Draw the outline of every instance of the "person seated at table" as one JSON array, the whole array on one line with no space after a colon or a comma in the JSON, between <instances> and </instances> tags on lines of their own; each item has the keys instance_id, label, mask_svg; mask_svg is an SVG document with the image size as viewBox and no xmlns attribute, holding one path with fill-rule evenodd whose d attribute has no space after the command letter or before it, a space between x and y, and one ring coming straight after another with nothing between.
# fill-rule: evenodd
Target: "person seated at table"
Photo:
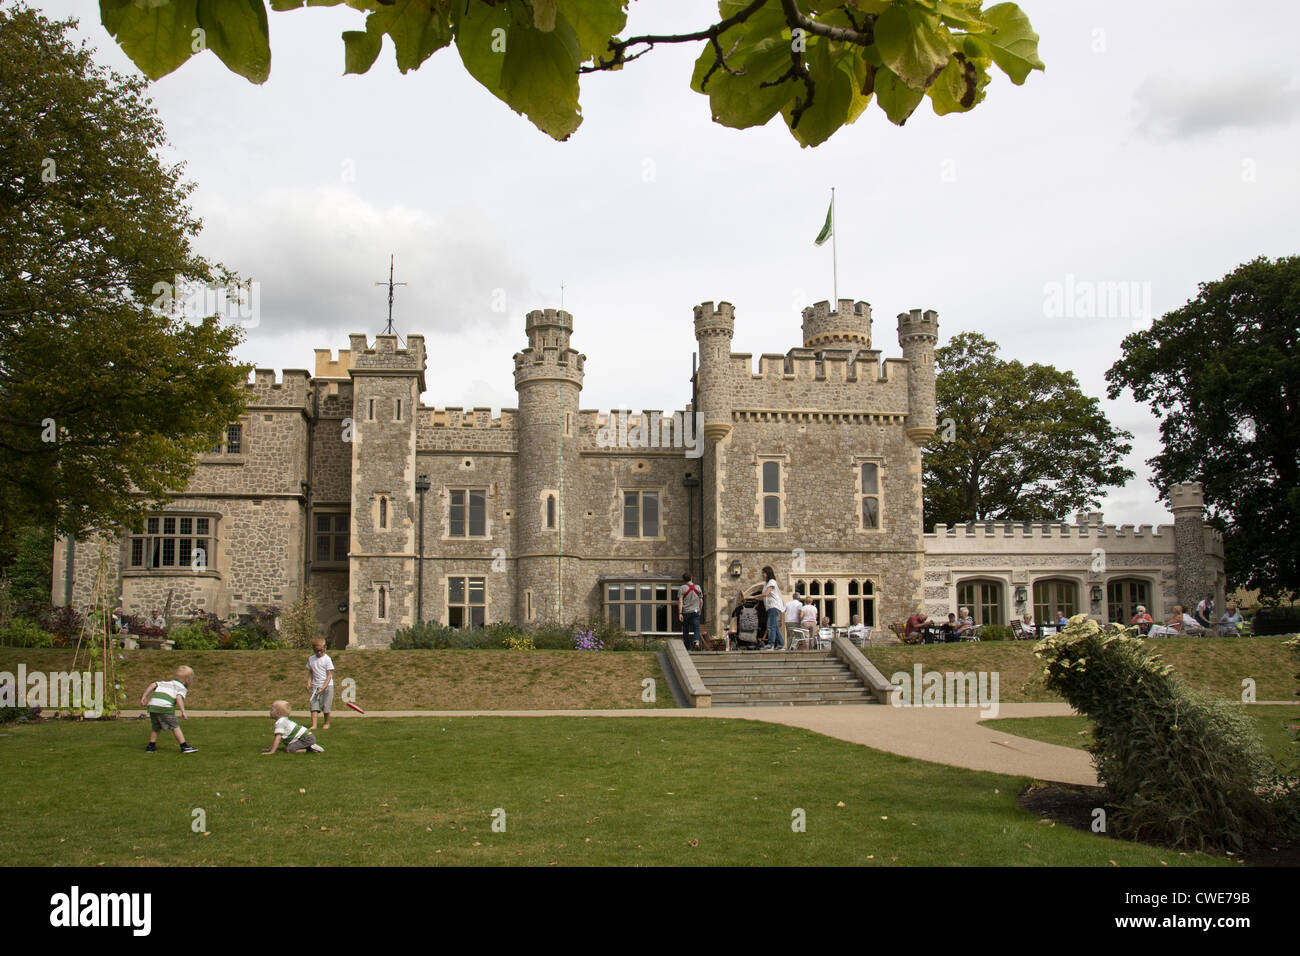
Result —
<instances>
[{"instance_id":1,"label":"person seated at table","mask_svg":"<svg viewBox=\"0 0 1300 956\"><path fill-rule=\"evenodd\" d=\"M820 624L817 634L818 646L824 645L829 647L833 641L834 631L828 616L823 615Z\"/></svg>"},{"instance_id":2,"label":"person seated at table","mask_svg":"<svg viewBox=\"0 0 1300 956\"><path fill-rule=\"evenodd\" d=\"M1241 628L1240 626L1244 623L1244 619L1234 604L1228 604L1227 611L1221 618L1219 622L1221 632L1235 634L1240 633Z\"/></svg>"},{"instance_id":3,"label":"person seated at table","mask_svg":"<svg viewBox=\"0 0 1300 956\"><path fill-rule=\"evenodd\" d=\"M914 633L922 631L926 625L932 623L928 615L922 611L918 611L908 618L905 625L905 636L909 637Z\"/></svg>"},{"instance_id":4,"label":"person seated at table","mask_svg":"<svg viewBox=\"0 0 1300 956\"><path fill-rule=\"evenodd\" d=\"M860 647L865 644L866 627L862 624L860 615L854 614L851 618L851 624L847 630L847 636L852 643Z\"/></svg>"},{"instance_id":5,"label":"person seated at table","mask_svg":"<svg viewBox=\"0 0 1300 956\"><path fill-rule=\"evenodd\" d=\"M1199 619L1191 614L1184 611L1182 618L1182 622L1181 633L1185 635L1205 635L1206 629Z\"/></svg>"},{"instance_id":6,"label":"person seated at table","mask_svg":"<svg viewBox=\"0 0 1300 956\"><path fill-rule=\"evenodd\" d=\"M970 614L969 609L962 606L959 610L958 620L957 637L961 640L972 635L975 630L976 626L973 618Z\"/></svg>"},{"instance_id":7,"label":"person seated at table","mask_svg":"<svg viewBox=\"0 0 1300 956\"><path fill-rule=\"evenodd\" d=\"M955 613L949 613L947 621L940 625L940 634L943 642L948 642L956 640L956 635L959 624Z\"/></svg>"},{"instance_id":8,"label":"person seated at table","mask_svg":"<svg viewBox=\"0 0 1300 956\"><path fill-rule=\"evenodd\" d=\"M1016 639L1035 639L1036 635L1035 626L1030 613L1027 612L1023 614L1021 619L1012 622L1012 629Z\"/></svg>"},{"instance_id":9,"label":"person seated at table","mask_svg":"<svg viewBox=\"0 0 1300 956\"><path fill-rule=\"evenodd\" d=\"M1181 605L1175 605L1169 619L1162 625L1153 625L1150 629L1148 635L1153 638L1175 637L1179 635L1183 628L1183 609Z\"/></svg>"},{"instance_id":10,"label":"person seated at table","mask_svg":"<svg viewBox=\"0 0 1300 956\"><path fill-rule=\"evenodd\" d=\"M1138 605L1128 625L1136 627L1141 635L1147 635L1154 623L1152 616L1148 613L1145 605Z\"/></svg>"},{"instance_id":11,"label":"person seated at table","mask_svg":"<svg viewBox=\"0 0 1300 956\"><path fill-rule=\"evenodd\" d=\"M1063 608L1058 608L1056 626L1059 632L1068 626L1069 620L1065 613Z\"/></svg>"}]
</instances>

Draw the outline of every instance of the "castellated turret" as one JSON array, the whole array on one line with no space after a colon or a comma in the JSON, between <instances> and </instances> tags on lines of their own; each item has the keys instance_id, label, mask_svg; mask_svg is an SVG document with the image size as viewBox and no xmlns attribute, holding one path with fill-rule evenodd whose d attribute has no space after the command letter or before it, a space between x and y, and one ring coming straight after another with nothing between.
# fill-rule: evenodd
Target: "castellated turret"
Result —
<instances>
[{"instance_id":1,"label":"castellated turret","mask_svg":"<svg viewBox=\"0 0 1300 956\"><path fill-rule=\"evenodd\" d=\"M347 371L352 381L353 402L350 427L352 490L349 570L349 645L360 647L387 646L394 632L415 623L415 598L414 587L416 519L415 486L416 423L419 398L425 387L425 353L423 336L409 335L403 348L395 334L379 334L370 346L364 333L350 335L350 366Z\"/></svg>"},{"instance_id":2,"label":"castellated turret","mask_svg":"<svg viewBox=\"0 0 1300 956\"><path fill-rule=\"evenodd\" d=\"M1169 496L1173 515L1177 568L1176 586L1178 602L1190 613L1207 594L1213 583L1208 572L1206 554L1203 485L1197 482L1171 485ZM1223 595L1216 595L1216 600L1221 600Z\"/></svg>"},{"instance_id":3,"label":"castellated turret","mask_svg":"<svg viewBox=\"0 0 1300 956\"><path fill-rule=\"evenodd\" d=\"M698 387L699 411L702 415L704 436L714 442L723 440L731 432L731 392L728 379L734 323L734 312L732 304L720 301L715 309L713 301L708 301L694 308L695 334L699 348Z\"/></svg>"},{"instance_id":4,"label":"castellated turret","mask_svg":"<svg viewBox=\"0 0 1300 956\"><path fill-rule=\"evenodd\" d=\"M839 299L837 311L832 311L829 301L821 301L803 310L803 343L805 348L837 347L846 348L871 348L871 306L863 301L855 302L851 299Z\"/></svg>"},{"instance_id":5,"label":"castellated turret","mask_svg":"<svg viewBox=\"0 0 1300 956\"><path fill-rule=\"evenodd\" d=\"M515 590L516 620L563 619L581 605L577 595L564 596L563 582L576 576L576 558L565 559L566 539L578 540L580 469L579 401L583 383L585 356L570 347L574 319L567 311L550 309L528 312L525 325L528 347L515 355L515 383L518 396L518 448L515 460L517 577Z\"/></svg>"},{"instance_id":6,"label":"castellated turret","mask_svg":"<svg viewBox=\"0 0 1300 956\"><path fill-rule=\"evenodd\" d=\"M898 338L904 357L910 364L908 383L909 411L905 421L906 436L918 446L924 446L936 431L935 349L938 339L937 312L930 310L914 309L898 315Z\"/></svg>"}]
</instances>

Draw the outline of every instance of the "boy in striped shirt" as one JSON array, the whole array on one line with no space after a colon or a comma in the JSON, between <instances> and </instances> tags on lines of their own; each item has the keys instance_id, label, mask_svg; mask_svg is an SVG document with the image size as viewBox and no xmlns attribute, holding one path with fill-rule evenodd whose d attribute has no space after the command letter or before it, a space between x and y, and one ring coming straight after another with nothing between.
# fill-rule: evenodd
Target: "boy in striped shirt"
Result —
<instances>
[{"instance_id":1,"label":"boy in striped shirt","mask_svg":"<svg viewBox=\"0 0 1300 956\"><path fill-rule=\"evenodd\" d=\"M178 707L181 720L186 718L185 698L195 675L191 667L183 665L176 668L173 679L151 683L142 695L141 706L147 707L151 724L151 732L145 753L156 753L156 744L160 731L167 730L172 732L179 744L182 755L196 753L197 749L186 742L176 714Z\"/></svg>"},{"instance_id":2,"label":"boy in striped shirt","mask_svg":"<svg viewBox=\"0 0 1300 956\"><path fill-rule=\"evenodd\" d=\"M305 727L289 718L291 708L287 701L277 699L272 706L269 714L275 722L273 730L273 745L262 755L270 755L275 753L283 740L287 753L323 753L323 747L316 743L315 736Z\"/></svg>"}]
</instances>

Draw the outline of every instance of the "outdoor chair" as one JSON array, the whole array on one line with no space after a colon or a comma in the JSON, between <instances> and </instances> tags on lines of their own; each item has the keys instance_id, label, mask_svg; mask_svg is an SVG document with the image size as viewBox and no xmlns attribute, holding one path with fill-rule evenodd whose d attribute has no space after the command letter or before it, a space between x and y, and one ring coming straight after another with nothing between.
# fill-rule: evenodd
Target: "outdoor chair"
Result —
<instances>
[{"instance_id":1,"label":"outdoor chair","mask_svg":"<svg viewBox=\"0 0 1300 956\"><path fill-rule=\"evenodd\" d=\"M1036 636L1033 630L1024 626L1023 622L1018 620L1012 622L1011 628L1014 640L1036 640Z\"/></svg>"},{"instance_id":2,"label":"outdoor chair","mask_svg":"<svg viewBox=\"0 0 1300 956\"><path fill-rule=\"evenodd\" d=\"M960 640L964 642L981 642L981 633L983 629L983 625L978 625L960 636Z\"/></svg>"},{"instance_id":3,"label":"outdoor chair","mask_svg":"<svg viewBox=\"0 0 1300 956\"><path fill-rule=\"evenodd\" d=\"M821 627L818 631L816 637L816 645L817 649L829 649L832 645L834 634L834 629L830 627Z\"/></svg>"},{"instance_id":4,"label":"outdoor chair","mask_svg":"<svg viewBox=\"0 0 1300 956\"><path fill-rule=\"evenodd\" d=\"M794 650L798 649L802 646L806 649L813 646L812 638L804 627L797 626L788 627L789 643L790 650Z\"/></svg>"}]
</instances>

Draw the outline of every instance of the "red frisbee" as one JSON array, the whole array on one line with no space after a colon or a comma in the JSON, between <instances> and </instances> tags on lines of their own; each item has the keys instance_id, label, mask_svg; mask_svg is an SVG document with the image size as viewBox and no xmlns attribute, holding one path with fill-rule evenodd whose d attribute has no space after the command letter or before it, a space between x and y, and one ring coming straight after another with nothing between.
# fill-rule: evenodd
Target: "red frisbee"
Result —
<instances>
[{"instance_id":1,"label":"red frisbee","mask_svg":"<svg viewBox=\"0 0 1300 956\"><path fill-rule=\"evenodd\" d=\"M353 703L349 702L345 702L346 706L359 713L365 716L365 711L358 706Z\"/></svg>"}]
</instances>

